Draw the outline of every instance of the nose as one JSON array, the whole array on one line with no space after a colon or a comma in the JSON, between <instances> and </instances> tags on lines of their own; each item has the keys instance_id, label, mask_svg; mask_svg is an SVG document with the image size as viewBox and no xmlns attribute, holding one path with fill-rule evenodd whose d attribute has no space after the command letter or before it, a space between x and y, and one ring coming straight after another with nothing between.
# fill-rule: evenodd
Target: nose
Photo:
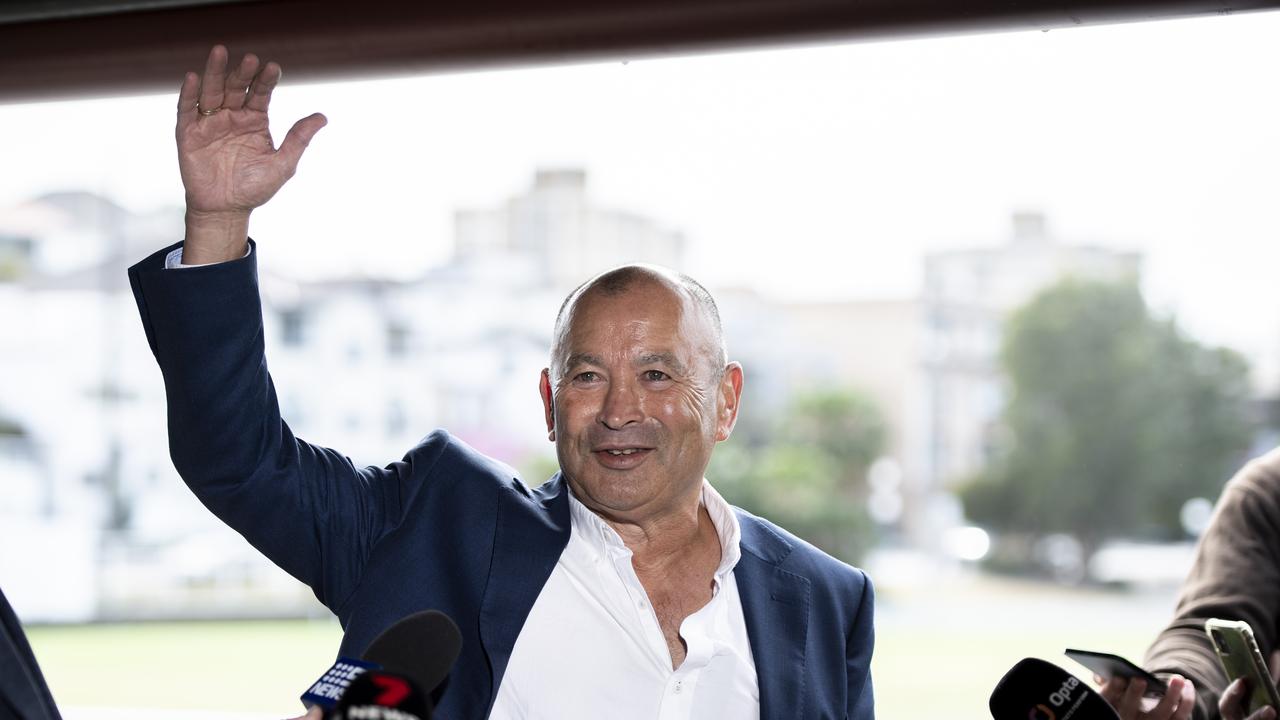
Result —
<instances>
[{"instance_id":1,"label":"nose","mask_svg":"<svg viewBox=\"0 0 1280 720\"><path fill-rule=\"evenodd\" d=\"M643 418L642 405L639 390L633 383L615 381L610 383L598 416L598 421L607 427L616 430L621 429L632 423L640 422Z\"/></svg>"}]
</instances>

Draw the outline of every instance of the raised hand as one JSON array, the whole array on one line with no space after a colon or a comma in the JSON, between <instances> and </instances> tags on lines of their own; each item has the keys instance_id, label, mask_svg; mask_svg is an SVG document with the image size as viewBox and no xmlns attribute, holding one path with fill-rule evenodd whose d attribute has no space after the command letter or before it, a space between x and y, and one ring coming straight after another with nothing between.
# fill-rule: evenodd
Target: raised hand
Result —
<instances>
[{"instance_id":1,"label":"raised hand","mask_svg":"<svg viewBox=\"0 0 1280 720\"><path fill-rule=\"evenodd\" d=\"M269 132L268 111L272 93L281 76L281 67L272 61L263 66L254 54L246 54L236 68L228 73L228 52L222 45L212 47L202 76L187 72L179 95L176 133L180 171L185 190L187 210L183 263L190 264L220 262L244 256L250 212L268 201L295 172L301 155L313 137L328 121L318 112L294 123L277 150Z\"/></svg>"}]
</instances>

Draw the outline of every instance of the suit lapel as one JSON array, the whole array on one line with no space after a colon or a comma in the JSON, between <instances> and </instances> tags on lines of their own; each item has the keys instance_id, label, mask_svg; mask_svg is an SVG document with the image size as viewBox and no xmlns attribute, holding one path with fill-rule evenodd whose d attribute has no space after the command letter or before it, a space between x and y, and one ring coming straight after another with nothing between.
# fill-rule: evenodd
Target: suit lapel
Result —
<instances>
[{"instance_id":1,"label":"suit lapel","mask_svg":"<svg viewBox=\"0 0 1280 720\"><path fill-rule=\"evenodd\" d=\"M562 477L558 474L532 493L520 483L514 482L500 493L497 512L492 563L481 603L479 632L491 673L490 709L511 655L517 636L569 539L570 527L568 495Z\"/></svg>"},{"instance_id":2,"label":"suit lapel","mask_svg":"<svg viewBox=\"0 0 1280 720\"><path fill-rule=\"evenodd\" d=\"M758 677L761 720L794 720L805 716L806 651L810 604L810 584L807 579L781 569L781 563L790 552L790 544L753 516L738 511L742 534L742 557L734 571Z\"/></svg>"}]
</instances>

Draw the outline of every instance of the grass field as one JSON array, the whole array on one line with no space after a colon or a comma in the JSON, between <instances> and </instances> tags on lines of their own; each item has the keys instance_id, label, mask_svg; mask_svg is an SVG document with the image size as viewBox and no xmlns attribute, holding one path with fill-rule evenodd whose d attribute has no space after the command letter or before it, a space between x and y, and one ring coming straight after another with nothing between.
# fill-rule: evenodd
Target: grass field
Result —
<instances>
[{"instance_id":1,"label":"grass field","mask_svg":"<svg viewBox=\"0 0 1280 720\"><path fill-rule=\"evenodd\" d=\"M928 718L987 718L986 698L1002 674L1021 657L1039 656L1073 671L1081 670L1061 654L1069 646L1113 651L1137 660L1166 618L1172 598L1166 594L1139 595L1055 588L1036 584L983 580L956 583L924 591L881 590L877 612L877 643L873 667L878 716L890 720L924 720ZM259 622L208 622L36 627L29 634L56 699L68 720L113 717L100 708L139 708L203 710L261 718L290 718L302 709L296 698L330 663L341 635L336 621L267 621Z\"/></svg>"}]
</instances>

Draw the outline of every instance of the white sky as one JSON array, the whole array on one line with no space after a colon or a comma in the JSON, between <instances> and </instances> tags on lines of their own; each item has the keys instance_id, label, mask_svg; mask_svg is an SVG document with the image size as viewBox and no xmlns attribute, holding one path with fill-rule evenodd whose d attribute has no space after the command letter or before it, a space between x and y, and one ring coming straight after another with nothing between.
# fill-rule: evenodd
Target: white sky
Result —
<instances>
[{"instance_id":1,"label":"white sky","mask_svg":"<svg viewBox=\"0 0 1280 720\"><path fill-rule=\"evenodd\" d=\"M578 165L588 169L590 192L605 205L643 213L684 232L693 245L688 271L711 285L751 284L782 298L908 297L918 288L922 253L932 249L1002 242L1015 208L1042 208L1060 237L1144 251L1148 297L1203 339L1233 345L1270 368L1280 351L1280 101L1275 75L1280 66L1280 13L1255 14L1056 31L934 38L300 86L283 83L272 109L278 139L296 118L319 109L330 117L289 186L255 217L252 233L302 276L360 272L411 275L446 256L454 208L492 206L526 187L538 166ZM140 210L182 202L171 136L179 68L172 95L0 107L0 208L47 190L87 187Z\"/></svg>"}]
</instances>

